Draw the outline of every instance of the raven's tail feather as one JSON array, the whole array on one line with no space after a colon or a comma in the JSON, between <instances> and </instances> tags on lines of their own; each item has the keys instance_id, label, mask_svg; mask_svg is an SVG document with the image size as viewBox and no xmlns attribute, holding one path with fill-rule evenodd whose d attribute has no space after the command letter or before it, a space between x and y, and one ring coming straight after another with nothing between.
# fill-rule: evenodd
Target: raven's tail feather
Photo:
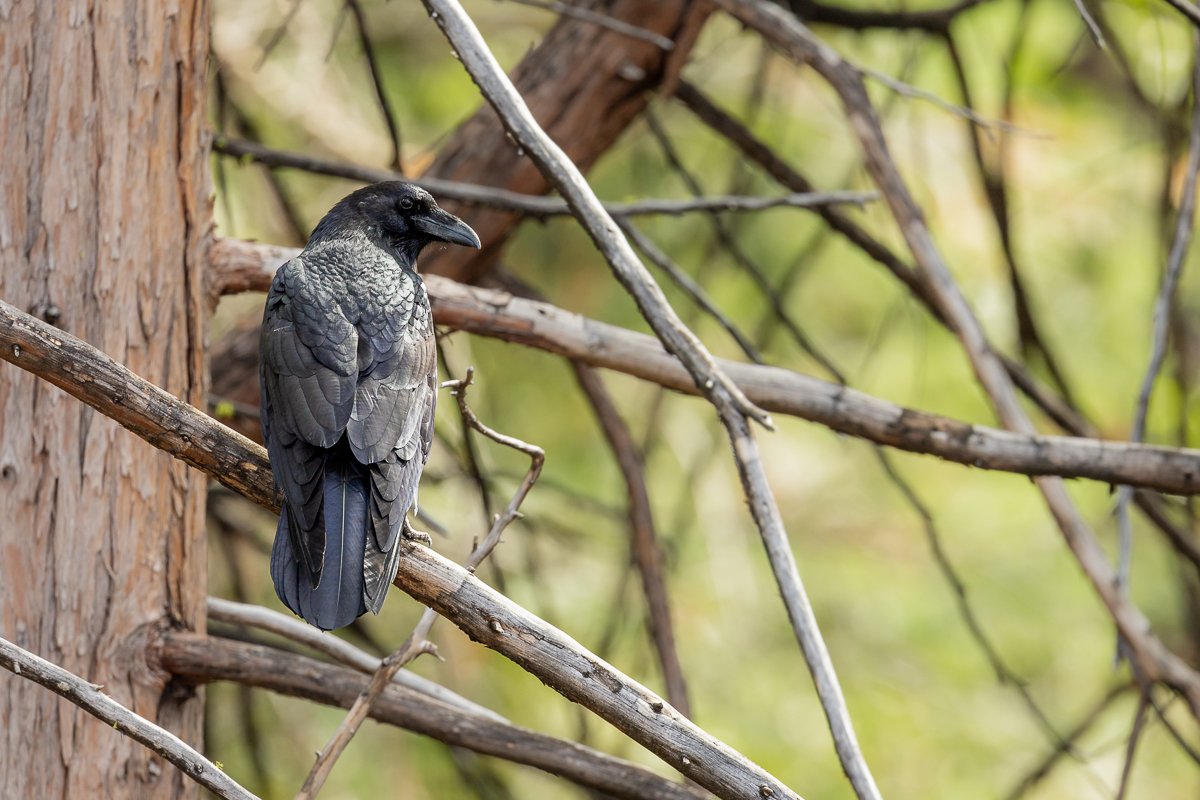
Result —
<instances>
[{"instance_id":1,"label":"raven's tail feather","mask_svg":"<svg viewBox=\"0 0 1200 800\"><path fill-rule=\"evenodd\" d=\"M330 630L346 626L367 610L363 600L364 577L363 570L368 522L367 500L368 480L365 469L356 462L348 450L344 453L335 450L326 456L323 496L325 546L320 579L316 587L294 551L287 526L287 508L282 511L273 547L271 569L277 595L296 614L318 628Z\"/></svg>"}]
</instances>

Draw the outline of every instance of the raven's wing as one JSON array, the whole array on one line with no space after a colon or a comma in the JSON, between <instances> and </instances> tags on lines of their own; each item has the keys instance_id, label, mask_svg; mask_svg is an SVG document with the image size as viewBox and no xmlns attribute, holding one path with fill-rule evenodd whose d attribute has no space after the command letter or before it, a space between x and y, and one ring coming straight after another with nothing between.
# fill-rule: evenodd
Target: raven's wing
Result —
<instances>
[{"instance_id":1,"label":"raven's wing","mask_svg":"<svg viewBox=\"0 0 1200 800\"><path fill-rule=\"evenodd\" d=\"M302 259L298 257L284 265L276 275L268 295L260 344L264 434L277 487L281 489L288 507L287 519L292 548L309 572L314 586L320 579L325 552L325 523L323 512L323 489L327 452L341 438L351 415L356 393L358 336L353 325L343 316L336 300L314 283L307 280Z\"/></svg>"},{"instance_id":2,"label":"raven's wing","mask_svg":"<svg viewBox=\"0 0 1200 800\"><path fill-rule=\"evenodd\" d=\"M360 374L346 434L351 448L360 462L370 466L369 524L374 536L368 537L364 558L364 602L374 611L378 611L395 571L399 549L395 546L407 513L415 502L418 481L432 442L432 427L436 393L436 351L430 311L424 288L414 276L391 308L360 323L358 347Z\"/></svg>"}]
</instances>

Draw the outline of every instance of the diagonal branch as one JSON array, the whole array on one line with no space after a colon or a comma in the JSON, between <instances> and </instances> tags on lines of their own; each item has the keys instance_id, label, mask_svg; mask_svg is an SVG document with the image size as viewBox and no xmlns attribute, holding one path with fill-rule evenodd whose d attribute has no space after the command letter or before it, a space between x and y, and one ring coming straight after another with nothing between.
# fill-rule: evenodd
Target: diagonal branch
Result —
<instances>
[{"instance_id":1,"label":"diagonal branch","mask_svg":"<svg viewBox=\"0 0 1200 800\"><path fill-rule=\"evenodd\" d=\"M622 418L610 393L595 370L577 361L571 361L571 365L579 384L591 405L624 479L627 493L632 556L639 572L647 605L650 633L658 658L669 700L685 717L692 717L686 681L675 643L674 627L664 572L664 557L656 528L650 497L646 485L643 462L628 426Z\"/></svg>"},{"instance_id":2,"label":"diagonal branch","mask_svg":"<svg viewBox=\"0 0 1200 800\"><path fill-rule=\"evenodd\" d=\"M990 346L978 321L937 249L922 214L893 161L860 74L790 14L755 0L718 0L718 4L780 48L796 62L811 66L838 92L851 127L866 157L867 167L880 188L944 318L957 335L979 380L1004 426L1019 434L1035 436L1036 430L1019 403L1014 385L1002 362ZM1128 646L1134 667L1148 680L1163 682L1185 695L1193 714L1200 719L1200 674L1152 634L1149 621L1114 584L1116 577L1104 553L1058 477L1043 476L1034 480L1066 541Z\"/></svg>"},{"instance_id":3,"label":"diagonal branch","mask_svg":"<svg viewBox=\"0 0 1200 800\"><path fill-rule=\"evenodd\" d=\"M318 629L294 617L263 607L210 596L207 600L207 616L209 621L256 628L308 647L360 672L371 674L379 668L381 660L358 648L346 640ZM408 690L421 693L443 704L457 708L466 713L487 716L501 722L507 722L503 717L433 681L408 671L402 671L394 677L394 682Z\"/></svg>"},{"instance_id":4,"label":"diagonal branch","mask_svg":"<svg viewBox=\"0 0 1200 800\"><path fill-rule=\"evenodd\" d=\"M258 800L255 796L239 785L203 755L173 734L129 710L102 691L103 687L88 682L68 671L27 651L0 637L0 665L18 676L37 683L78 706L122 734L142 744L176 766L187 776L225 800Z\"/></svg>"},{"instance_id":5,"label":"diagonal branch","mask_svg":"<svg viewBox=\"0 0 1200 800\"><path fill-rule=\"evenodd\" d=\"M1145 437L1150 399L1157 378L1165 358L1174 298L1194 230L1195 198L1200 168L1200 38L1193 37L1196 42L1196 62L1193 68L1193 108L1186 176L1173 238L1154 308L1151 354L1137 399L1133 424L1130 436L1131 442L1140 443ZM1133 489L1127 485L1119 488L1116 513L1119 533L1120 549L1117 571L1118 588L1126 588L1132 548L1132 532L1129 514L1129 503L1133 495Z\"/></svg>"},{"instance_id":6,"label":"diagonal branch","mask_svg":"<svg viewBox=\"0 0 1200 800\"><path fill-rule=\"evenodd\" d=\"M697 800L710 796L696 788L668 780L643 767L570 741L558 739L513 724L490 714L477 714L447 705L397 683L387 689L371 709L372 718L454 746L543 770L596 792L628 800ZM347 709L367 685L369 678L361 673L273 647L184 632L168 632L159 645L158 660L164 669L190 682L201 683L223 680Z\"/></svg>"},{"instance_id":7,"label":"diagonal branch","mask_svg":"<svg viewBox=\"0 0 1200 800\"><path fill-rule=\"evenodd\" d=\"M342 0L354 18L357 32L369 70L375 95L386 124L394 151L393 168L399 175L404 173L402 162L402 137L398 120L383 86L382 69L369 34L367 20L359 0Z\"/></svg>"},{"instance_id":8,"label":"diagonal branch","mask_svg":"<svg viewBox=\"0 0 1200 800\"><path fill-rule=\"evenodd\" d=\"M724 372L696 336L685 327L579 171L559 146L540 128L524 102L494 58L476 27L456 0L422 0L458 54L464 66L512 135L547 179L567 201L620 282L634 299L641 313L667 349L681 361L705 397L713 404L730 440L744 493L766 550L785 608L815 685L841 764L860 800L880 797L861 751L837 677L806 592L748 420L753 419L770 428L769 415L752 403Z\"/></svg>"}]
</instances>

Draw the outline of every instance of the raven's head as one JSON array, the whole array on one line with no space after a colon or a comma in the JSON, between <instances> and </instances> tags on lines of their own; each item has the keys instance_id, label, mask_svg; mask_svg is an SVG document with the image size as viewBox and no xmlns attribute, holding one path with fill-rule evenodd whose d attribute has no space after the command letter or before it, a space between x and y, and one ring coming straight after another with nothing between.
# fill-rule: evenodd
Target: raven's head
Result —
<instances>
[{"instance_id":1,"label":"raven's head","mask_svg":"<svg viewBox=\"0 0 1200 800\"><path fill-rule=\"evenodd\" d=\"M439 241L477 248L481 246L477 234L463 221L440 208L428 192L416 185L398 180L369 185L350 194L331 209L310 236L310 244L319 240L336 238L357 232L365 234L372 242L390 252L404 266L413 267L420 252L429 243Z\"/></svg>"}]
</instances>

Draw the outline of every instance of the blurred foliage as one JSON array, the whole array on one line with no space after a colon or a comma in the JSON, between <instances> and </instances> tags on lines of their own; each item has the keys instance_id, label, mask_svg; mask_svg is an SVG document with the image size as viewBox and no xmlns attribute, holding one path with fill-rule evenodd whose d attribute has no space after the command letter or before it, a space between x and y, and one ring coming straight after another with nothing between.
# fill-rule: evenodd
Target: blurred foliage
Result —
<instances>
[{"instance_id":1,"label":"blurred foliage","mask_svg":"<svg viewBox=\"0 0 1200 800\"><path fill-rule=\"evenodd\" d=\"M1165 3L1109 2L1093 6L1131 67L1140 101L1111 55L1096 50L1070 2L993 0L961 16L952 28L981 115L1000 118L1009 52L1019 34L1007 170L1016 252L1041 327L1083 409L1108 437L1126 438L1148 356L1152 308L1183 168L1192 33ZM778 417L779 432L759 435L773 484L867 756L886 798L1004 797L1052 747L1013 689L1000 684L961 619L914 510L884 475L869 445L800 420ZM667 551L678 640L697 722L810 798L851 797L741 494L724 438L705 404L669 394L654 417L657 390L627 377L604 375L637 438L653 443L646 457L656 517ZM443 340L453 373L477 367L473 406L486 423L546 448L544 481L481 576L660 692L638 581L629 564L621 477L566 364L548 354L454 333ZM1113 668L1114 630L1028 480L897 453L896 464L927 504L984 628L1061 733L1073 727L1128 671ZM743 248L774 283L799 269L785 305L804 331L862 391L903 404L986 424L996 423L957 343L890 276L803 211L787 209L729 218ZM248 4L216 1L213 57L229 102L212 113L230 131L232 103L266 144L384 166L391 150L355 32L335 3L300 3L277 47L263 60L264 46L289 13L293 0ZM1015 353L1015 325L1007 273L961 117L872 83L894 152L928 215L939 244L994 341ZM871 188L834 96L813 74L764 51L757 38L716 14L684 73L823 188ZM582 797L579 789L532 770L472 756L395 729L368 725L338 764L323 797L475 797L480 780L494 787L481 797ZM419 171L443 138L480 104L476 90L419 4L366 2L371 31L404 135L404 164ZM267 797L290 797L343 713L255 691L248 709L234 686L209 688L209 749L233 774ZM662 770L657 759L443 622L433 632L445 661L424 658L413 668L528 727L582 741ZM564 308L643 331L645 325L575 222L526 223L507 250L504 265ZM695 215L643 221L643 229L704 284L723 309L750 333L772 326L762 296L713 240L708 219ZM421 493L422 507L452 533L436 549L461 558L484 528L479 496L461 464L461 431L452 403L442 402L437 446ZM957 103L961 99L943 41L919 33L818 31L851 59ZM1160 534L1137 520L1132 593L1169 646L1195 657L1198 633L1185 607L1182 569ZM1137 698L1127 692L1078 744L1088 764L1064 758L1028 798L1110 797L1118 781ZM674 101L654 104L681 156L709 193L777 194L782 191ZM262 168L217 158L221 234L300 244ZM687 197L641 121L589 175L601 198ZM1140 745L1129 798L1192 798L1200 789L1197 768L1152 718ZM1151 406L1150 440L1195 443L1195 364L1171 354ZM504 65L513 67L554 19L524 5L478 1L466 4ZM274 175L305 232L353 183L280 170ZM505 503L525 467L522 457L479 442L495 504ZM379 617L364 620L376 641L397 646L420 611L396 591ZM276 608L263 552L239 540L232 545L251 600ZM1113 498L1106 486L1076 482L1070 491L1111 550ZM669 298L715 352L739 357L728 336L669 286ZM1195 348L1200 275L1191 263L1178 296L1184 352ZM764 351L769 362L828 378L782 331L774 330ZM249 711L262 729L269 784L255 783L238 718ZM882 203L852 214L901 253L904 249ZM260 298L233 298L217 314L214 338L237 313L257 313ZM212 591L228 597L230 561L213 546ZM245 522L260 542L268 542L274 522L255 512ZM1181 702L1167 712L1185 732L1195 733Z\"/></svg>"}]
</instances>

